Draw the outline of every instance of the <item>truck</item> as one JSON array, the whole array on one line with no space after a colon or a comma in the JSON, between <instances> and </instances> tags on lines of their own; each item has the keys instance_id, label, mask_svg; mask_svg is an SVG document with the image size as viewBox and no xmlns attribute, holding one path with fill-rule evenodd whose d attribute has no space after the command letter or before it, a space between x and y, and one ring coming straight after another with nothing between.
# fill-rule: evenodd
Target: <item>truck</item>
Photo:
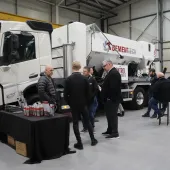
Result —
<instances>
[{"instance_id":1,"label":"truck","mask_svg":"<svg viewBox=\"0 0 170 170\"><path fill-rule=\"evenodd\" d=\"M94 66L96 79L100 85L103 81L102 76L103 71L102 68L102 61L105 59L109 59L113 61L114 65L120 73L122 78L122 91L123 101L129 105L131 109L141 109L146 105L148 91L150 84L148 74L148 70L150 67L154 67L155 51L155 46L148 42L131 40L124 38L108 34L102 32L96 24L87 25L83 23L79 22L68 23L68 24L57 29L53 29L51 24L37 21L18 22L12 21L0 21L0 89L1 87L0 96L0 106L2 106L13 103L17 103L24 98L25 98L28 104L31 105L40 101L37 89L37 83L41 72L43 72L47 64L51 64L54 68L53 78L56 86L56 90L59 96L59 101L58 101L60 110L68 109L69 106L66 105L63 98L64 81L72 72L72 61L79 61L83 67L86 66Z\"/></svg>"}]
</instances>

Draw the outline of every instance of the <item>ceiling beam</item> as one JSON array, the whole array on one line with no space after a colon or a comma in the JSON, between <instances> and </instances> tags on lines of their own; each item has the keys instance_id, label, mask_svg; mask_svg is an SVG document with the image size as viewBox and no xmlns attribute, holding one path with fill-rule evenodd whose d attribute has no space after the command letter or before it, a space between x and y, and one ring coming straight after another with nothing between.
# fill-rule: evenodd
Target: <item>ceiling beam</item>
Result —
<instances>
[{"instance_id":1,"label":"ceiling beam","mask_svg":"<svg viewBox=\"0 0 170 170\"><path fill-rule=\"evenodd\" d=\"M120 5L120 4L115 2L111 0L103 0L105 1L112 4L116 6Z\"/></svg>"},{"instance_id":2,"label":"ceiling beam","mask_svg":"<svg viewBox=\"0 0 170 170\"><path fill-rule=\"evenodd\" d=\"M111 8L111 6L102 2L99 1L99 3L103 6L107 8ZM96 0L89 0L92 2L96 3Z\"/></svg>"},{"instance_id":3,"label":"ceiling beam","mask_svg":"<svg viewBox=\"0 0 170 170\"><path fill-rule=\"evenodd\" d=\"M141 0L129 0L131 1L126 1L126 2L118 6L111 9L111 11L113 11L121 9L131 4L138 2L139 1L143 1Z\"/></svg>"},{"instance_id":4,"label":"ceiling beam","mask_svg":"<svg viewBox=\"0 0 170 170\"><path fill-rule=\"evenodd\" d=\"M78 0L77 2L73 2L73 3L66 4L66 6L70 6L75 5L81 2L82 1L79 2Z\"/></svg>"},{"instance_id":5,"label":"ceiling beam","mask_svg":"<svg viewBox=\"0 0 170 170\"><path fill-rule=\"evenodd\" d=\"M88 11L84 12L78 9L74 9L64 6L58 6L61 8L66 9L70 11L82 14L93 18L99 19L100 18L94 15L89 14L90 11ZM89 13L86 13L87 12Z\"/></svg>"},{"instance_id":6,"label":"ceiling beam","mask_svg":"<svg viewBox=\"0 0 170 170\"><path fill-rule=\"evenodd\" d=\"M113 12L109 10L108 12L108 9L100 7L99 5L92 3L90 2L92 1L87 1L89 2L82 0L80 2L80 3L88 5L90 7L91 7L101 10L101 12L105 13L106 14L113 14L111 15L115 16L117 15Z\"/></svg>"},{"instance_id":7,"label":"ceiling beam","mask_svg":"<svg viewBox=\"0 0 170 170\"><path fill-rule=\"evenodd\" d=\"M122 9L123 8L131 4L138 2L139 1L143 1L141 0L129 0L131 1L127 1L127 2L120 5L116 7L114 7L107 12L109 12ZM108 16L110 15L107 16L103 19L107 19L112 17L112 15ZM114 16L113 15L113 17L114 17Z\"/></svg>"},{"instance_id":8,"label":"ceiling beam","mask_svg":"<svg viewBox=\"0 0 170 170\"><path fill-rule=\"evenodd\" d=\"M124 0L119 0L120 2L124 3L128 2Z\"/></svg>"}]
</instances>

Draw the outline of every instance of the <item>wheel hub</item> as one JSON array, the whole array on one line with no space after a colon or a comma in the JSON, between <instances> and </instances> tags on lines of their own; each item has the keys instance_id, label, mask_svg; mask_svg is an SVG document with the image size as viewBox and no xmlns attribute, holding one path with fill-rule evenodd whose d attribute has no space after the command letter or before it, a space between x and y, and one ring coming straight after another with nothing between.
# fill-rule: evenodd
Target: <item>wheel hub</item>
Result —
<instances>
[{"instance_id":1,"label":"wheel hub","mask_svg":"<svg viewBox=\"0 0 170 170\"><path fill-rule=\"evenodd\" d=\"M136 101L138 105L142 105L144 101L144 96L142 92L138 92L136 97Z\"/></svg>"}]
</instances>

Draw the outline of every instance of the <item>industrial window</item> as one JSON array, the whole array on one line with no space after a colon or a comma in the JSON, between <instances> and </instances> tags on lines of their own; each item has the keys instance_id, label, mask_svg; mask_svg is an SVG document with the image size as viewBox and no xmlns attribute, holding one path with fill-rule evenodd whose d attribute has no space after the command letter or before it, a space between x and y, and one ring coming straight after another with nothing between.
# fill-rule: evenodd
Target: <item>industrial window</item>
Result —
<instances>
[{"instance_id":1,"label":"industrial window","mask_svg":"<svg viewBox=\"0 0 170 170\"><path fill-rule=\"evenodd\" d=\"M149 53L151 50L151 46L152 45L148 44L148 49Z\"/></svg>"},{"instance_id":2,"label":"industrial window","mask_svg":"<svg viewBox=\"0 0 170 170\"><path fill-rule=\"evenodd\" d=\"M3 55L3 61L1 58L0 65L6 65L23 62L26 61L31 60L36 58L35 43L35 38L31 33L23 32L19 33L21 34L15 34L8 32L6 32L4 38Z\"/></svg>"}]
</instances>

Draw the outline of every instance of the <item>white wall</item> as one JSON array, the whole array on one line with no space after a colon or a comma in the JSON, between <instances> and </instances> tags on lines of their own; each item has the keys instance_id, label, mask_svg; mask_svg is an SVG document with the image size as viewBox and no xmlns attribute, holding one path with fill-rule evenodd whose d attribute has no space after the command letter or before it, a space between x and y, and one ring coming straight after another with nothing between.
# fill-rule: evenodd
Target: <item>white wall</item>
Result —
<instances>
[{"instance_id":1,"label":"white wall","mask_svg":"<svg viewBox=\"0 0 170 170\"><path fill-rule=\"evenodd\" d=\"M146 29L148 25L149 25L154 18L156 16L151 16L146 18L135 20L131 22L132 34L132 39L135 40L140 36L145 29L147 30L144 33L140 38L139 40L145 41L152 42L156 39L157 39L157 18L153 21L151 25ZM132 19L135 18L152 14L157 13L157 9L156 0L142 0L138 2L131 5L131 15ZM110 26L111 29L115 31L118 35L126 38L130 38L130 22L125 22L127 23L123 23ZM113 18L109 19L109 24L114 23L120 22L122 21L129 20L129 6L127 6L127 7L118 11L117 10L118 16ZM164 17L165 15L169 20L165 18L163 23L164 27L164 41L170 41L170 33L169 35L170 25L170 12L166 13L164 13ZM164 57L163 55L164 60L169 60L168 62L166 61L164 62L164 66L168 67L168 72L170 72L170 49L164 49ZM164 7L164 11L169 10L170 10L170 0L163 0ZM166 43L168 44L164 44L164 48L170 48L170 43ZM109 29L109 33L113 34L114 33L110 30Z\"/></svg>"},{"instance_id":2,"label":"white wall","mask_svg":"<svg viewBox=\"0 0 170 170\"><path fill-rule=\"evenodd\" d=\"M43 20L49 22L51 22L51 5L46 4L38 1L36 0L18 0L17 13L19 15L36 19ZM59 8L59 24L63 25L67 24L70 21L78 21L78 13L74 12L61 8ZM0 11L9 13L16 14L15 4L15 0L0 0ZM82 15L80 16L81 20L79 21L86 23L86 24L90 24L94 22L96 18L92 18L87 16ZM56 23L56 9L54 5L52 8L52 22L55 23ZM98 19L97 24L100 25L100 21ZM70 6L73 8L77 8L77 6Z\"/></svg>"}]
</instances>

